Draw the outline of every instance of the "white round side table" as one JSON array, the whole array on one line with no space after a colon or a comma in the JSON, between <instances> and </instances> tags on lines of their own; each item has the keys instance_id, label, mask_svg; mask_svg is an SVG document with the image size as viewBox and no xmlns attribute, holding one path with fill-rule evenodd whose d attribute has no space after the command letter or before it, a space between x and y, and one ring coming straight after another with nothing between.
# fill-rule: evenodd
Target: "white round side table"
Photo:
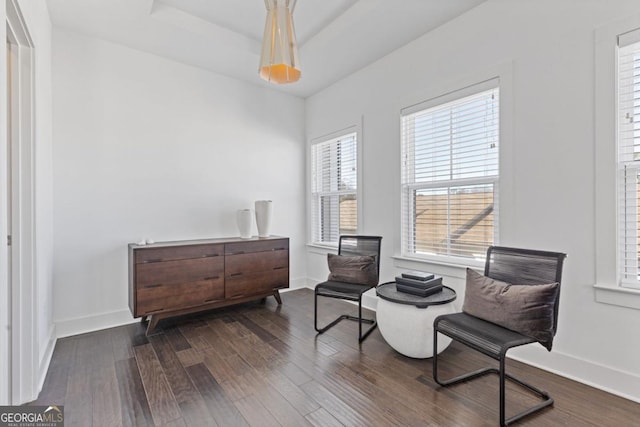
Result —
<instances>
[{"instance_id":1,"label":"white round side table","mask_svg":"<svg viewBox=\"0 0 640 427\"><path fill-rule=\"evenodd\" d=\"M378 327L384 339L390 346L403 355L414 358L428 358L433 356L433 323L435 318L442 314L447 314L456 312L452 303L457 297L455 291L449 287L443 286L443 291L426 297L422 297L397 291L395 282L388 282L378 286L375 291L379 297L376 313ZM438 354L448 347L451 342L451 338L441 335L438 340Z\"/></svg>"}]
</instances>

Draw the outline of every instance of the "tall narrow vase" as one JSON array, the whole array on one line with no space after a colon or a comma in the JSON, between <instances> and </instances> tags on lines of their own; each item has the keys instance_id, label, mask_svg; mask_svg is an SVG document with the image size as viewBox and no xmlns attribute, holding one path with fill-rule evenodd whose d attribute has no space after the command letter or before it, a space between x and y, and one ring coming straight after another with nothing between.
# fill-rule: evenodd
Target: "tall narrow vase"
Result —
<instances>
[{"instance_id":1,"label":"tall narrow vase","mask_svg":"<svg viewBox=\"0 0 640 427\"><path fill-rule=\"evenodd\" d=\"M272 212L272 200L259 200L255 202L255 210L256 220L258 231L258 237L268 237L270 234L270 228Z\"/></svg>"},{"instance_id":2,"label":"tall narrow vase","mask_svg":"<svg viewBox=\"0 0 640 427\"><path fill-rule=\"evenodd\" d=\"M237 222L240 233L240 237L243 239L247 239L251 238L252 213L250 209L241 209L237 211Z\"/></svg>"}]
</instances>

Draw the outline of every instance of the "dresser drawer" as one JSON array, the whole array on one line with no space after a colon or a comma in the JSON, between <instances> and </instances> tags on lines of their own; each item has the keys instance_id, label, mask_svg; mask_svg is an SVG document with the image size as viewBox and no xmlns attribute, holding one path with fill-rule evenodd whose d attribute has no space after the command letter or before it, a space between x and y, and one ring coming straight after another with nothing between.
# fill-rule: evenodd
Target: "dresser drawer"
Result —
<instances>
[{"instance_id":1,"label":"dresser drawer","mask_svg":"<svg viewBox=\"0 0 640 427\"><path fill-rule=\"evenodd\" d=\"M215 301L224 300L225 296L224 287L224 279L221 277L214 280L207 280L171 285L163 285L141 288L137 289L137 294L136 311L135 316L144 316L155 312L168 311L175 309L181 309L196 306Z\"/></svg>"},{"instance_id":2,"label":"dresser drawer","mask_svg":"<svg viewBox=\"0 0 640 427\"><path fill-rule=\"evenodd\" d=\"M166 247L135 249L135 263L151 263L165 261L209 257L224 256L224 244L207 244L205 245L196 245L174 246Z\"/></svg>"},{"instance_id":3,"label":"dresser drawer","mask_svg":"<svg viewBox=\"0 0 640 427\"><path fill-rule=\"evenodd\" d=\"M198 281L224 279L224 257L208 257L206 258L201 258L170 261L154 263L138 264L136 271L136 283L140 288L162 285L173 285Z\"/></svg>"},{"instance_id":4,"label":"dresser drawer","mask_svg":"<svg viewBox=\"0 0 640 427\"><path fill-rule=\"evenodd\" d=\"M241 273L267 271L286 269L289 267L289 262L288 251L278 250L277 251L228 255L225 260L225 276L228 277Z\"/></svg>"},{"instance_id":5,"label":"dresser drawer","mask_svg":"<svg viewBox=\"0 0 640 427\"><path fill-rule=\"evenodd\" d=\"M262 240L241 242L227 243L225 246L225 251L226 255L260 252L279 250L288 250L289 246L289 242L288 239L276 239L274 240Z\"/></svg>"},{"instance_id":6,"label":"dresser drawer","mask_svg":"<svg viewBox=\"0 0 640 427\"><path fill-rule=\"evenodd\" d=\"M225 299L234 298L243 296L247 296L264 292L274 289L288 287L289 279L289 270L289 268L265 272L242 273L226 277L225 284Z\"/></svg>"}]
</instances>

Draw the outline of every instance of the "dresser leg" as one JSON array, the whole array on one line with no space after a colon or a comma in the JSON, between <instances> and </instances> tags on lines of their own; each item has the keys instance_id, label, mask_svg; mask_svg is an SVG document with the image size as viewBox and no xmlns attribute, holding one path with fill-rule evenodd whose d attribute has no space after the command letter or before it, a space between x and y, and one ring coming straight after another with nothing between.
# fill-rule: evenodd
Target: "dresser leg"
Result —
<instances>
[{"instance_id":1,"label":"dresser leg","mask_svg":"<svg viewBox=\"0 0 640 427\"><path fill-rule=\"evenodd\" d=\"M148 336L154 331L157 325L161 319L159 316L155 315L151 315L148 322L146 331L145 335Z\"/></svg>"},{"instance_id":2,"label":"dresser leg","mask_svg":"<svg viewBox=\"0 0 640 427\"><path fill-rule=\"evenodd\" d=\"M142 316L141 319L141 323L146 323L148 320L148 316L144 315L146 316Z\"/></svg>"},{"instance_id":3,"label":"dresser leg","mask_svg":"<svg viewBox=\"0 0 640 427\"><path fill-rule=\"evenodd\" d=\"M280 298L279 290L275 289L273 295L279 305L283 304L282 303L281 296Z\"/></svg>"}]
</instances>

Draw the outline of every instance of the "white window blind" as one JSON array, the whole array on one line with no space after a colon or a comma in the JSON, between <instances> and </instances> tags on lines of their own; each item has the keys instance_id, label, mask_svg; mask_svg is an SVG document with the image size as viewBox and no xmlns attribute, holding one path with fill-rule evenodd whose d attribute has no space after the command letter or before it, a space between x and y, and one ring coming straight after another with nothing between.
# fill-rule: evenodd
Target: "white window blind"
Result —
<instances>
[{"instance_id":1,"label":"white window blind","mask_svg":"<svg viewBox=\"0 0 640 427\"><path fill-rule=\"evenodd\" d=\"M440 256L484 258L487 247L497 241L499 155L499 92L497 79L405 109L401 112L402 166L401 188L402 194L402 251L405 256Z\"/></svg>"},{"instance_id":2,"label":"white window blind","mask_svg":"<svg viewBox=\"0 0 640 427\"><path fill-rule=\"evenodd\" d=\"M640 288L640 280L638 267L640 250L639 245L640 220L639 213L640 188L639 184L640 178L640 29L619 37L618 44L618 82L617 134L618 156L618 257L620 284L627 287Z\"/></svg>"},{"instance_id":3,"label":"white window blind","mask_svg":"<svg viewBox=\"0 0 640 427\"><path fill-rule=\"evenodd\" d=\"M357 165L357 133L353 132L336 138L316 143L311 148L311 184L312 200L311 205L312 243L337 243L340 234L357 234L357 182L358 178Z\"/></svg>"}]
</instances>

